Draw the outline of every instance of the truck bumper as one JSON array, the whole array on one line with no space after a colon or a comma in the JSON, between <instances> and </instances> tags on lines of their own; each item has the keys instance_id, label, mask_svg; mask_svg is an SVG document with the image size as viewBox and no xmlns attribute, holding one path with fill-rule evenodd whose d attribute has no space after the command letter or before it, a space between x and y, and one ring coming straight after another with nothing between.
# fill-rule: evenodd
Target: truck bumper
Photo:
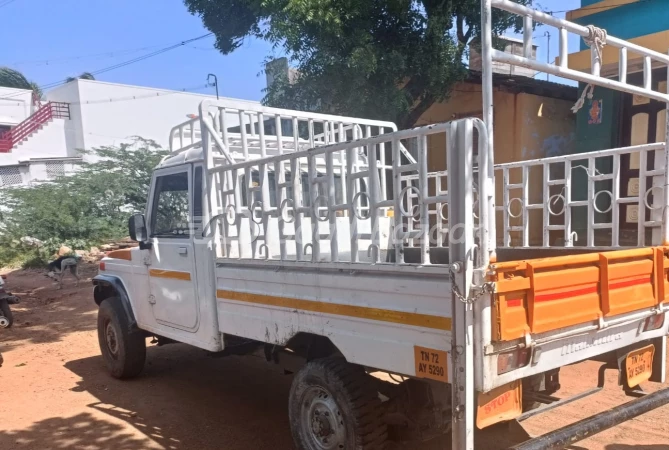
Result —
<instances>
[{"instance_id":1,"label":"truck bumper","mask_svg":"<svg viewBox=\"0 0 669 450\"><path fill-rule=\"evenodd\" d=\"M512 447L508 450L547 450L562 449L576 442L580 441L600 432L613 427L633 418L657 408L669 404L669 387L659 391L649 394L588 418L535 438Z\"/></svg>"}]
</instances>

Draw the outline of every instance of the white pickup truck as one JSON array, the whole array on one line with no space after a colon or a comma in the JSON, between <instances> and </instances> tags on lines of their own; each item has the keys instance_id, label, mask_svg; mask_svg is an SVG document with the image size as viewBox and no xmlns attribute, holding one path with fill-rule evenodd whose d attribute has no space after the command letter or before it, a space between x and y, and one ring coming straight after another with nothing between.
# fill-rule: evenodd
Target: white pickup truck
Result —
<instances>
[{"instance_id":1,"label":"white pickup truck","mask_svg":"<svg viewBox=\"0 0 669 450\"><path fill-rule=\"evenodd\" d=\"M602 386L567 400L555 397L560 367L587 359L602 360L602 369L620 370L624 391L643 396L617 409L519 445L519 449L558 448L668 402L669 389L644 396L638 385L665 379L669 253L666 217L667 183L664 143L493 166L492 61L508 62L668 102L667 94L600 77L597 64L591 75L530 59L529 54L513 55L493 49L489 17L493 6L522 16L529 31L533 21L561 27L561 58L565 58L568 33L588 36L588 29L503 0L487 0L483 2L484 120L468 119L400 131L391 123L262 107L238 100L203 101L198 117L176 127L171 131L171 152L154 171L146 211L130 218L129 231L139 248L112 251L101 262L94 293L99 309L98 329L101 352L113 377L126 378L140 374L145 361L146 337L155 336L159 343L182 342L210 351L240 354L258 351L295 374L289 400L290 423L296 445L300 450L385 448L392 428L423 438L452 431L453 449L473 449L473 429L522 418L593 393ZM584 205L569 197L571 168L584 159L594 168L600 158L612 159L614 168L625 154L656 162L644 175L652 187L635 197L618 198L618 190L606 191L595 181L610 180L617 185L619 173L589 170L591 195L607 192L613 202L636 202L651 218L639 225L639 246L623 249L617 240L617 214L608 222L589 221L585 245L574 248L571 209ZM534 247L527 237L529 211L560 201L563 207L544 210L545 242ZM428 152L446 153L447 171L428 172ZM531 187L527 171L536 166L545 167L543 182ZM528 190L543 189L544 204L529 204ZM608 36L608 45L640 51L636 45ZM669 57L642 48L643 54L669 67ZM560 247L551 246L549 231L565 235ZM518 168L523 175L519 183L509 183L509 173ZM604 247L597 238L604 229L614 239ZM550 179L552 165L562 165L564 176ZM503 191L502 205L495 207L495 189ZM532 49L531 32L524 45Z\"/></svg>"}]
</instances>

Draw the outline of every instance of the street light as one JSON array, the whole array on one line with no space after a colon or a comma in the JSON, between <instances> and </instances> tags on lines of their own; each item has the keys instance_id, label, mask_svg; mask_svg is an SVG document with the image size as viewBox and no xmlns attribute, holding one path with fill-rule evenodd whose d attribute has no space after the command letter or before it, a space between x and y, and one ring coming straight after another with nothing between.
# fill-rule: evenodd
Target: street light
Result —
<instances>
[{"instance_id":1,"label":"street light","mask_svg":"<svg viewBox=\"0 0 669 450\"><path fill-rule=\"evenodd\" d=\"M216 94L217 100L219 100L218 83L217 78L218 77L214 74L209 73L207 77L207 83L211 86L215 86L216 90ZM214 81L212 84L210 80L212 78L213 76Z\"/></svg>"}]
</instances>

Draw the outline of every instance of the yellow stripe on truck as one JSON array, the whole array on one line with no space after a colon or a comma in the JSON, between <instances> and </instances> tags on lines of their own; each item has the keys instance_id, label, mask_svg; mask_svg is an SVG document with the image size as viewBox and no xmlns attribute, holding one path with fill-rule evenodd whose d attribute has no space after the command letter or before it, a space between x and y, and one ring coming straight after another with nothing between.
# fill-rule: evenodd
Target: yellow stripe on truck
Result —
<instances>
[{"instance_id":1,"label":"yellow stripe on truck","mask_svg":"<svg viewBox=\"0 0 669 450\"><path fill-rule=\"evenodd\" d=\"M451 331L451 318L445 317L400 311L324 302L292 298L224 290L217 290L217 298L255 304L280 307L295 310L306 311L350 317L422 327L446 331Z\"/></svg>"},{"instance_id":2,"label":"yellow stripe on truck","mask_svg":"<svg viewBox=\"0 0 669 450\"><path fill-rule=\"evenodd\" d=\"M150 269L149 274L151 277L173 279L188 281L192 280L189 272L174 271L157 269Z\"/></svg>"}]
</instances>

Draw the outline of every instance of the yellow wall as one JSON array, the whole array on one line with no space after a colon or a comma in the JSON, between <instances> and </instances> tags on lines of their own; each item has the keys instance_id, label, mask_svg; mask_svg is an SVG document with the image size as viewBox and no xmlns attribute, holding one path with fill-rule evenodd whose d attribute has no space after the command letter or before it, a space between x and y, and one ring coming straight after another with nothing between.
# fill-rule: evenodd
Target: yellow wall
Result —
<instances>
[{"instance_id":1,"label":"yellow wall","mask_svg":"<svg viewBox=\"0 0 669 450\"><path fill-rule=\"evenodd\" d=\"M548 98L525 93L515 94L497 89L494 94L495 122L495 163L501 163L574 153L575 125L575 116L569 109L574 105L570 101ZM425 112L417 122L416 126L448 121L464 117L475 116L482 117L482 97L480 84L458 83L447 101L435 104ZM442 142L430 142L429 163L431 171L445 169L446 156Z\"/></svg>"},{"instance_id":2,"label":"yellow wall","mask_svg":"<svg viewBox=\"0 0 669 450\"><path fill-rule=\"evenodd\" d=\"M574 21L579 18L594 14L600 13L612 9L629 4L638 2L641 0L600 0L600 1L572 11L568 11L566 15L566 20L570 21Z\"/></svg>"},{"instance_id":3,"label":"yellow wall","mask_svg":"<svg viewBox=\"0 0 669 450\"><path fill-rule=\"evenodd\" d=\"M659 53L666 54L669 44L669 31L663 31L629 39L627 41ZM602 76L614 76L618 74L619 52L618 48L611 46L604 46L602 57L603 57L602 72ZM571 69L589 72L591 69L591 52L590 49L568 54L568 67ZM642 68L642 58L630 52L628 55L628 73L639 72ZM559 57L554 61L559 64Z\"/></svg>"},{"instance_id":4,"label":"yellow wall","mask_svg":"<svg viewBox=\"0 0 669 450\"><path fill-rule=\"evenodd\" d=\"M576 116L571 112L572 102L524 93L518 94L497 89L494 94L495 121L494 126L495 164L526 160L574 153L575 146ZM422 115L416 126L447 121L470 116L481 117L482 109L481 85L470 83L458 83L448 100L434 105ZM428 140L429 171L445 170L446 166L446 154L443 134ZM530 203L542 203L542 171L538 168L530 172ZM540 242L542 235L541 211L537 210L530 215L531 241ZM497 201L500 205L502 198L502 179L496 179ZM511 183L520 183L520 171L511 172Z\"/></svg>"}]
</instances>

